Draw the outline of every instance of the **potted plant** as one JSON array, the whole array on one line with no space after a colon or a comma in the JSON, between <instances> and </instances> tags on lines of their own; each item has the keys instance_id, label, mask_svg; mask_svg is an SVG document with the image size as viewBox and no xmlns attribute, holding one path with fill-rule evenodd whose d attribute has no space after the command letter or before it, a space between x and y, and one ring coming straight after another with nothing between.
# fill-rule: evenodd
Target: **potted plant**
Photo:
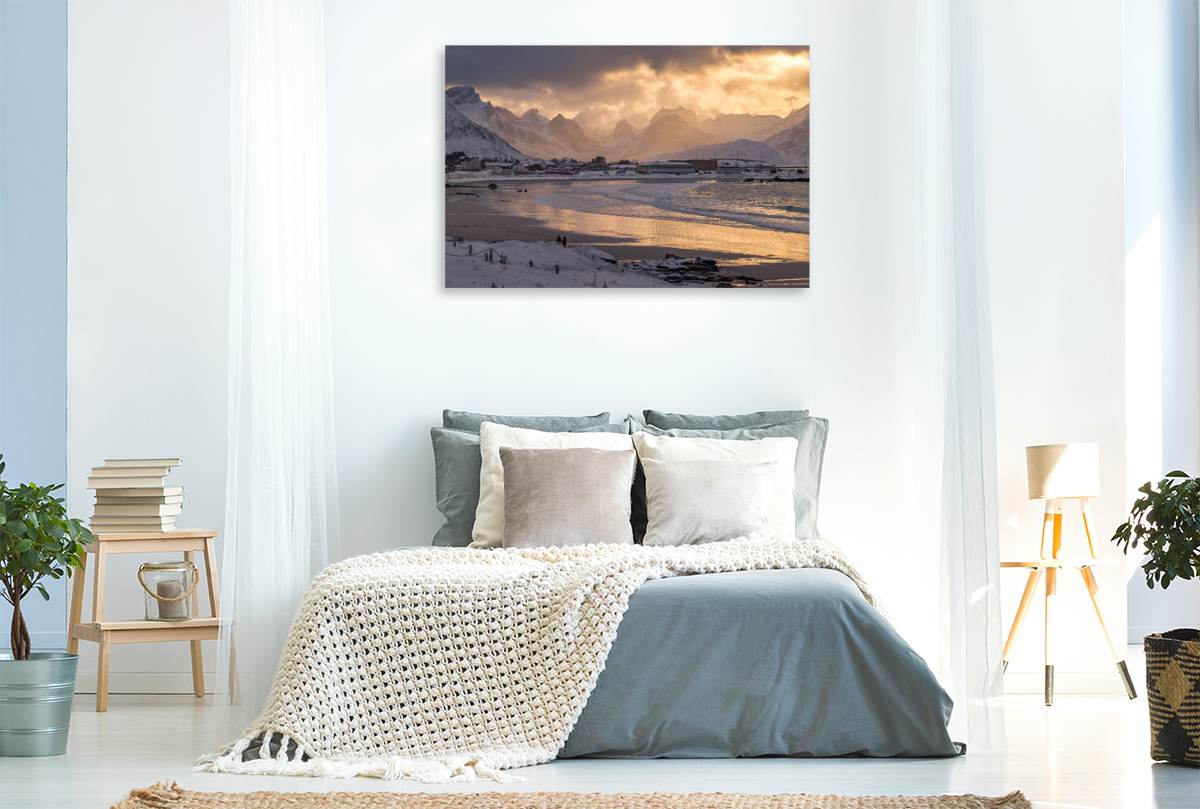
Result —
<instances>
[{"instance_id":1,"label":"potted plant","mask_svg":"<svg viewBox=\"0 0 1200 809\"><path fill-rule=\"evenodd\" d=\"M1113 537L1125 553L1142 545L1147 558L1143 566L1148 587L1153 588L1156 583L1166 589L1176 578L1187 580L1200 578L1200 480L1180 471L1172 471L1155 486L1150 481L1137 490L1144 496L1135 501L1128 520L1118 528ZM1200 629L1183 628L1144 637L1147 678L1147 693L1151 722L1151 755L1153 759L1200 766Z\"/></svg>"},{"instance_id":2,"label":"potted plant","mask_svg":"<svg viewBox=\"0 0 1200 809\"><path fill-rule=\"evenodd\" d=\"M21 600L35 590L46 600L50 600L42 580L47 577L57 579L80 565L84 547L94 538L78 519L67 519L63 500L53 495L63 484L41 486L31 483L12 488L0 477L0 595L13 606L10 640L12 655L0 655L0 756L58 755L65 752L78 658L74 653L32 653L29 632L21 610ZM0 454L0 475L6 467Z\"/></svg>"}]
</instances>

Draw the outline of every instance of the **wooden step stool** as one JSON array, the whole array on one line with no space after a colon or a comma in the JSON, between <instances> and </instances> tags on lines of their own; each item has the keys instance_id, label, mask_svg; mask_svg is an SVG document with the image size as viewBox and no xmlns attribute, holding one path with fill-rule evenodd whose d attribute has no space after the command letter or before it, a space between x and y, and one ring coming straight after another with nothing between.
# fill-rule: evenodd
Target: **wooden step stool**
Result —
<instances>
[{"instance_id":1,"label":"wooden step stool","mask_svg":"<svg viewBox=\"0 0 1200 809\"><path fill-rule=\"evenodd\" d=\"M80 639L99 643L96 709L99 713L107 710L110 644L173 641L189 641L191 645L191 663L194 694L199 698L205 695L201 644L201 640L216 640L219 635L220 598L215 553L216 530L180 530L163 533L95 533L95 542L86 546L81 566L73 575L73 592L67 652L77 653ZM141 620L105 621L103 613L107 554L176 552L183 551L184 559L194 564L196 551L203 552L211 618L194 617L185 621L172 622ZM87 556L95 554L91 618L89 624L81 622ZM230 689L234 686L234 646L230 641ZM191 597L191 614L198 617L198 596L194 591Z\"/></svg>"}]
</instances>

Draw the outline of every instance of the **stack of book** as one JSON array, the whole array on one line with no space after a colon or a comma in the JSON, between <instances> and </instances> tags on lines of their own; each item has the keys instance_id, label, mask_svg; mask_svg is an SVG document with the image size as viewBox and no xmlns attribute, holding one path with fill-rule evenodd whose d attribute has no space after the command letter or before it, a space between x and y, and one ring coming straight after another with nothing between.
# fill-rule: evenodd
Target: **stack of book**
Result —
<instances>
[{"instance_id":1,"label":"stack of book","mask_svg":"<svg viewBox=\"0 0 1200 809\"><path fill-rule=\"evenodd\" d=\"M180 466L180 459L120 459L104 461L104 466L92 469L92 474L88 479L88 487L96 492L95 510L90 525L92 532L117 533L167 532L175 529L175 518L182 510L183 490L182 486L166 486L166 478L172 467Z\"/></svg>"}]
</instances>

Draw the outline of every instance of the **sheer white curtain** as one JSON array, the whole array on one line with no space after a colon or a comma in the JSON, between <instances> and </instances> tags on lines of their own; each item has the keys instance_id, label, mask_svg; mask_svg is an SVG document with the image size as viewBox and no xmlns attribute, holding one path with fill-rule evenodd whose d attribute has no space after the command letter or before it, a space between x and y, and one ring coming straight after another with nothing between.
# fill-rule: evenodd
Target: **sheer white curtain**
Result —
<instances>
[{"instance_id":1,"label":"sheer white curtain","mask_svg":"<svg viewBox=\"0 0 1200 809\"><path fill-rule=\"evenodd\" d=\"M326 212L326 123L322 0L231 0L232 249L230 294L228 471L221 579L224 614L236 622L222 633L218 671L227 671L233 639L239 687L231 696L248 713L256 712L264 702L290 623L307 585L316 573L338 557L338 501L334 448Z\"/></svg>"},{"instance_id":2,"label":"sheer white curtain","mask_svg":"<svg viewBox=\"0 0 1200 809\"><path fill-rule=\"evenodd\" d=\"M983 117L981 7L979 0L919 0L917 9L915 170L917 191L916 230L917 340L926 399L917 428L919 445L925 454L925 529L941 535L940 678L956 702L950 731L974 753L998 753L1006 748L1001 706L1002 690L995 407L988 280L985 256L982 127Z\"/></svg>"}]
</instances>

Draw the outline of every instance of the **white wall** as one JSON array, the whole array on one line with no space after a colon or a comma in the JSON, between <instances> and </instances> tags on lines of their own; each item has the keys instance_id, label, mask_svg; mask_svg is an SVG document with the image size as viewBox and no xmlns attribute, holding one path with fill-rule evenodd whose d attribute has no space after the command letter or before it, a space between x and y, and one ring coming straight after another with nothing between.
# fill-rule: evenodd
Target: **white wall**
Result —
<instances>
[{"instance_id":1,"label":"white wall","mask_svg":"<svg viewBox=\"0 0 1200 809\"><path fill-rule=\"evenodd\" d=\"M1095 551L1104 556L1121 556L1109 538L1124 516L1126 505L1123 311L1122 6L1121 1L1061 0L1051 3L1024 0L989 4L985 16L988 216L987 220L995 338L1002 543L1002 558L1036 558L1042 523L1043 501L1028 501L1024 446L1092 440L1099 444L1102 496L1093 501ZM1056 672L1060 687L1120 691L1121 685L1079 574L1066 571L1060 578ZM1039 592L1015 651L1005 687L1041 691L1042 685L1044 613ZM1096 569L1115 642L1125 639L1125 586L1123 564ZM1073 555L1086 553L1086 538L1073 501L1065 503L1064 548ZM1025 583L1025 574L1015 570L1003 572L1002 608L1007 631ZM1089 675L1063 678L1064 672L1081 672Z\"/></svg>"},{"instance_id":2,"label":"white wall","mask_svg":"<svg viewBox=\"0 0 1200 809\"><path fill-rule=\"evenodd\" d=\"M85 484L89 469L106 458L181 457L184 465L171 473L171 482L183 485L188 497L177 523L183 528L222 528L226 448L228 271L230 250L229 83L229 40L226 4L215 0L84 2L69 4L68 343L68 503L73 514L90 515L93 499ZM121 672L188 672L188 643L121 645L112 649L113 691L129 687ZM108 563L106 617L114 619L143 617L136 566L152 557L113 556ZM173 678L141 678L134 687L191 689L185 675ZM81 642L81 673L95 672L96 644ZM205 643L209 671L215 667L215 644Z\"/></svg>"},{"instance_id":3,"label":"white wall","mask_svg":"<svg viewBox=\"0 0 1200 809\"><path fill-rule=\"evenodd\" d=\"M1131 459L1130 479L1136 485L1176 469L1200 475L1200 89L1197 5L1166 0L1130 0L1125 7L1125 163L1126 185L1125 245L1131 282L1158 285L1157 296L1149 289L1130 324L1131 338L1160 342L1161 354L1139 355L1132 369L1131 388L1139 392L1129 419L1146 449L1141 458ZM1129 565L1129 643L1139 643L1145 634L1200 624L1200 581L1176 581L1167 590L1146 588L1144 571Z\"/></svg>"},{"instance_id":4,"label":"white wall","mask_svg":"<svg viewBox=\"0 0 1200 809\"><path fill-rule=\"evenodd\" d=\"M904 344L913 313L913 10L905 3L760 2L737 18L715 2L695 3L684 17L673 4L611 3L604 13L667 32L655 44L713 42L712 19L722 19L722 42L811 45L814 155L813 286L810 290L611 290L609 295L568 290L445 290L442 277L440 144L444 45L468 42L605 43L644 42L633 28L594 33L591 11L526 1L500 17L483 1L426 9L377 0L328 0L326 6L331 284L344 553L428 542L437 525L428 432L444 407L518 413L626 412L648 407L706 413L803 406L832 420L821 512L822 533L842 544L879 588L903 634L931 661L936 654L937 540L908 530L916 400ZM70 462L73 502L91 504L82 482L88 467L107 453L179 452L191 498L180 524L220 528L224 473L225 269L228 254L227 23L222 0L170 4L110 0L71 4L71 183ZM1099 439L1105 448L1105 491L1121 489L1124 439L1121 337L1120 73L1106 64L1120 45L1120 3L1068 5L1055 17L1031 2L989 15L989 164L1006 176L989 191L1002 471L1002 516L1018 515L1023 542L1038 506L1023 499L1023 446L1045 440ZM113 671L185 671L183 645L170 657L157 646L128 649ZM1074 373L1061 392L1037 401L1030 392L1055 375L1060 357L1098 370ZM1038 325L1050 304L1099 272L1080 307L1066 308L1056 323ZM1058 670L1107 671L1112 664L1090 647ZM452 33L450 18L491 19L484 39ZM1097 519L1110 534L1123 508L1103 503ZM173 354L190 357L142 379L135 373ZM1124 616L1123 587L1112 591L1110 612ZM1068 613L1087 597L1063 588ZM1118 166L1115 175L1084 170L1110 161Z\"/></svg>"},{"instance_id":5,"label":"white wall","mask_svg":"<svg viewBox=\"0 0 1200 809\"><path fill-rule=\"evenodd\" d=\"M664 32L656 44L710 42L713 18L723 19L722 41L768 45L779 40L812 46L813 152L819 178L813 185L813 290L615 290L613 296L566 290L446 290L442 273L442 173L430 156L441 150L444 45L478 40L446 31L444 9L417 10L387 2L331 2L326 5L331 260L343 539L346 552L427 542L437 526L428 431L444 407L522 413L636 412L646 407L694 412L740 412L769 407L805 407L832 420L821 512L823 532L846 547L878 584L905 632L930 654L935 642L930 614L937 604L935 537L908 538L903 526L912 412L899 340L911 291L912 42L909 9L895 4L762 2L752 14L730 17L724 4L699 3L682 16L673 4L616 3L604 11L612 19L638 19L642 25L604 31L603 42L642 43L646 29ZM570 11L558 3L530 2L488 24L486 41L579 44L597 41L589 10ZM454 12L465 19L492 18L493 5L461 1Z\"/></svg>"}]
</instances>

